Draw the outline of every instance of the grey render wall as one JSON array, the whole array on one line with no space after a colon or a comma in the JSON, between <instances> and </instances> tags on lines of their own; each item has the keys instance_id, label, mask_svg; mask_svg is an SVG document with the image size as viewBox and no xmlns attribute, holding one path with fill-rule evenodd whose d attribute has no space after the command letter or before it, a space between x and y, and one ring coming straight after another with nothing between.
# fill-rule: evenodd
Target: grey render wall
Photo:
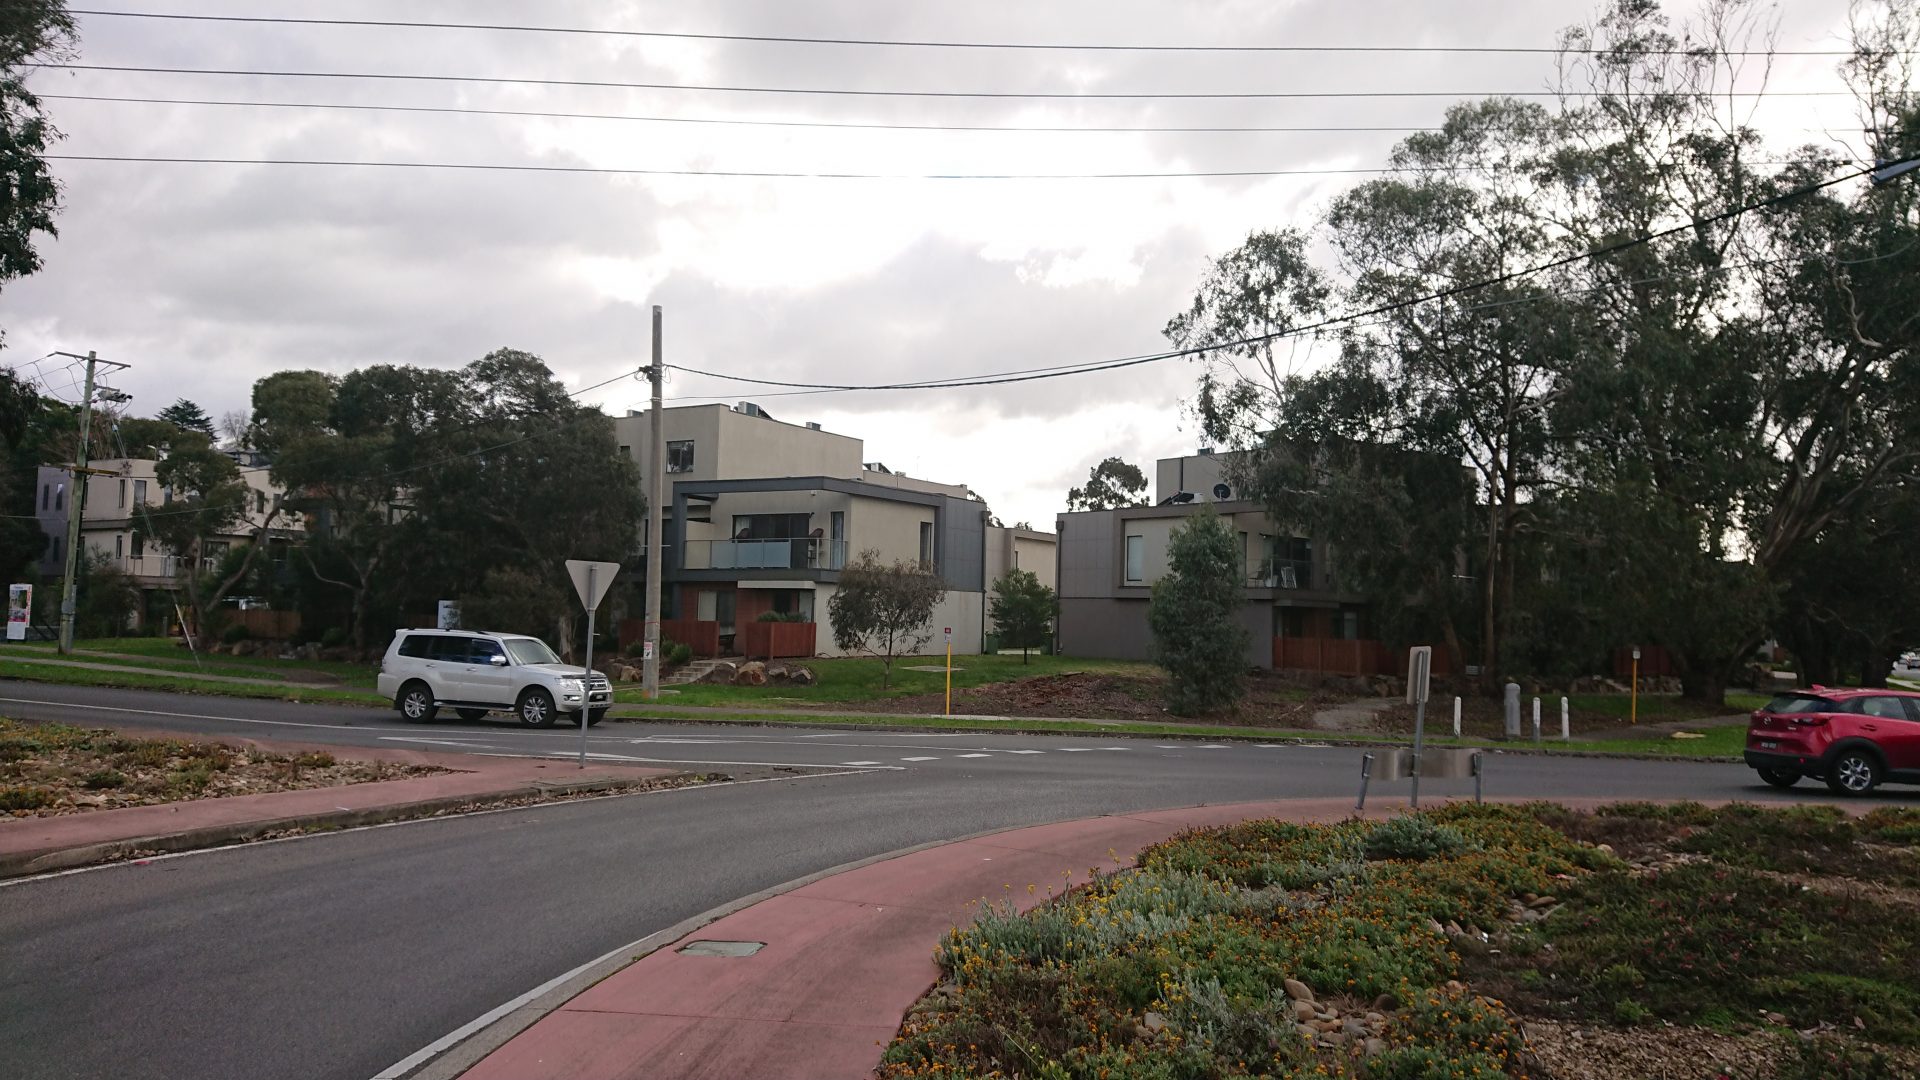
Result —
<instances>
[{"instance_id":1,"label":"grey render wall","mask_svg":"<svg viewBox=\"0 0 1920 1080\"><path fill-rule=\"evenodd\" d=\"M1097 598L1060 599L1058 651L1066 657L1151 661L1152 657L1152 637L1147 620L1149 601L1144 598ZM1246 631L1245 661L1249 667L1270 667L1272 663L1272 606L1266 603L1248 602L1241 605L1237 618Z\"/></svg>"},{"instance_id":2,"label":"grey render wall","mask_svg":"<svg viewBox=\"0 0 1920 1080\"><path fill-rule=\"evenodd\" d=\"M1058 594L1061 598L1114 597L1119 586L1117 560L1119 556L1115 511L1064 514L1056 520L1059 569Z\"/></svg>"},{"instance_id":3,"label":"grey render wall","mask_svg":"<svg viewBox=\"0 0 1920 1080\"><path fill-rule=\"evenodd\" d=\"M936 545L937 563L950 589L982 593L986 588L985 576L986 508L982 503L966 499L940 496Z\"/></svg>"}]
</instances>

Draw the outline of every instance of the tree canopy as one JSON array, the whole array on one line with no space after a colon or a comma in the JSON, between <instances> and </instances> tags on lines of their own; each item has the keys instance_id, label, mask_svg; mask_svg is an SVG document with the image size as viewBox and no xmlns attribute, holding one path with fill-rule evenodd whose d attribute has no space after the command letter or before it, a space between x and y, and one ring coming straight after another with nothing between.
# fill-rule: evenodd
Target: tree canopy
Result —
<instances>
[{"instance_id":1,"label":"tree canopy","mask_svg":"<svg viewBox=\"0 0 1920 1080\"><path fill-rule=\"evenodd\" d=\"M1227 708L1239 700L1243 690L1248 634L1239 617L1244 601L1244 575L1237 540L1228 522L1210 511L1193 514L1172 532L1168 548L1168 572L1153 584L1148 613L1154 659L1168 673L1167 709L1184 717Z\"/></svg>"},{"instance_id":2,"label":"tree canopy","mask_svg":"<svg viewBox=\"0 0 1920 1080\"><path fill-rule=\"evenodd\" d=\"M1382 611L1395 634L1442 639L1489 678L1591 671L1616 645L1664 645L1690 694L1712 700L1790 608L1806 613L1839 537L1881 537L1920 465L1920 353L1920 184L1818 186L1855 168L1825 146L1765 147L1729 86L1730 55L1746 47L1757 8L1746 0L1711 5L1697 22L1675 28L1651 0L1611 0L1592 23L1563 34L1562 100L1552 106L1499 98L1453 106L1439 129L1408 136L1391 155L1389 174L1340 194L1315 230L1256 233L1212 265L1191 306L1167 324L1175 344L1207 350L1198 413L1208 435L1242 450L1240 488L1332 540L1344 584L1377 597L1408 598L1405 611ZM1855 50L1842 69L1866 107L1862 120L1876 157L1890 161L1920 150L1920 109L1904 63L1920 45L1920 24L1908 0L1856 8Z\"/></svg>"},{"instance_id":3,"label":"tree canopy","mask_svg":"<svg viewBox=\"0 0 1920 1080\"><path fill-rule=\"evenodd\" d=\"M1116 457L1108 457L1092 468L1085 486L1071 488L1067 496L1068 510L1102 510L1146 505L1145 492L1149 483L1142 470Z\"/></svg>"},{"instance_id":4,"label":"tree canopy","mask_svg":"<svg viewBox=\"0 0 1920 1080\"><path fill-rule=\"evenodd\" d=\"M931 639L933 610L944 598L947 590L934 569L917 561L900 560L890 564L881 561L877 550L865 550L840 572L838 586L829 601L829 613L837 646L844 651L865 653L883 660L883 687L890 686L891 667L900 656L916 655Z\"/></svg>"},{"instance_id":5,"label":"tree canopy","mask_svg":"<svg viewBox=\"0 0 1920 1080\"><path fill-rule=\"evenodd\" d=\"M1056 600L1054 590L1043 585L1034 572L1013 567L992 584L989 606L989 617L1002 647L1020 647L1023 653L1023 663L1029 662L1029 649L1046 644L1052 627Z\"/></svg>"}]
</instances>

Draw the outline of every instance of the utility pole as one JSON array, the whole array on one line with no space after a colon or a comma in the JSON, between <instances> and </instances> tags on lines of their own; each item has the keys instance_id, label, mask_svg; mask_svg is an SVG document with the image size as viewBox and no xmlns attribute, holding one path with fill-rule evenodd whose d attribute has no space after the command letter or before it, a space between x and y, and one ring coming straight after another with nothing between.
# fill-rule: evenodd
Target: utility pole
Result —
<instances>
[{"instance_id":1,"label":"utility pole","mask_svg":"<svg viewBox=\"0 0 1920 1080\"><path fill-rule=\"evenodd\" d=\"M659 699L660 625L662 593L662 555L663 501L666 497L663 420L663 368L662 308L656 304L652 308L652 340L651 363L648 369L651 390L649 472L647 507L646 594L645 648L643 662L643 698L654 702Z\"/></svg>"},{"instance_id":2,"label":"utility pole","mask_svg":"<svg viewBox=\"0 0 1920 1080\"><path fill-rule=\"evenodd\" d=\"M85 357L84 386L79 425L79 438L69 484L67 542L62 598L60 610L59 652L68 656L73 652L75 615L77 610L77 575L88 470L91 410L95 390L96 354L91 350Z\"/></svg>"}]
</instances>

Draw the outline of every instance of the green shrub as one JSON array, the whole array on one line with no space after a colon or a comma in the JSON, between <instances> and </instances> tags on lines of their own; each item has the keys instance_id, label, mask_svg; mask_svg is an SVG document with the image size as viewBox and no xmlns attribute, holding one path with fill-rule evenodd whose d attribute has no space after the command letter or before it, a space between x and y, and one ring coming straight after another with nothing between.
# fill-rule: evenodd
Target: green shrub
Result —
<instances>
[{"instance_id":1,"label":"green shrub","mask_svg":"<svg viewBox=\"0 0 1920 1080\"><path fill-rule=\"evenodd\" d=\"M685 643L674 643L668 657L670 663L676 665L684 665L690 662L694 656L691 646Z\"/></svg>"},{"instance_id":2,"label":"green shrub","mask_svg":"<svg viewBox=\"0 0 1920 1080\"><path fill-rule=\"evenodd\" d=\"M1841 1040L1829 1036L1797 1041L1797 1060L1783 1063L1775 1074L1777 1080L1903 1080L1907 1075L1879 1052L1852 1046Z\"/></svg>"},{"instance_id":3,"label":"green shrub","mask_svg":"<svg viewBox=\"0 0 1920 1080\"><path fill-rule=\"evenodd\" d=\"M191 794L198 794L211 784L214 772L205 763L174 771L169 779L169 786L176 790Z\"/></svg>"},{"instance_id":4,"label":"green shrub","mask_svg":"<svg viewBox=\"0 0 1920 1080\"><path fill-rule=\"evenodd\" d=\"M320 642L323 648L337 648L346 645L349 639L348 632L343 628L336 626L327 628L321 635Z\"/></svg>"},{"instance_id":5,"label":"green shrub","mask_svg":"<svg viewBox=\"0 0 1920 1080\"><path fill-rule=\"evenodd\" d=\"M19 811L34 811L51 805L55 798L51 790L37 786L8 786L0 788L0 813L9 813Z\"/></svg>"},{"instance_id":6,"label":"green shrub","mask_svg":"<svg viewBox=\"0 0 1920 1080\"><path fill-rule=\"evenodd\" d=\"M229 626L221 633L221 641L230 645L249 640L253 636L247 625L236 623Z\"/></svg>"},{"instance_id":7,"label":"green shrub","mask_svg":"<svg viewBox=\"0 0 1920 1080\"><path fill-rule=\"evenodd\" d=\"M1366 1074L1369 1080L1508 1080L1509 1074L1497 1059L1485 1054L1476 1053L1460 1055L1454 1050L1425 1046L1401 1046L1389 1048L1368 1061Z\"/></svg>"},{"instance_id":8,"label":"green shrub","mask_svg":"<svg viewBox=\"0 0 1920 1080\"><path fill-rule=\"evenodd\" d=\"M92 790L108 790L120 788L127 783L127 777L122 773L113 769L102 769L88 773L82 780L82 785L86 788Z\"/></svg>"},{"instance_id":9,"label":"green shrub","mask_svg":"<svg viewBox=\"0 0 1920 1080\"><path fill-rule=\"evenodd\" d=\"M1428 817L1410 814L1394 818L1376 827L1365 839L1366 858L1377 860L1405 860L1418 861L1460 854L1476 846L1460 830L1449 825L1438 824Z\"/></svg>"},{"instance_id":10,"label":"green shrub","mask_svg":"<svg viewBox=\"0 0 1920 1080\"><path fill-rule=\"evenodd\" d=\"M320 751L302 752L292 758L292 762L296 767L305 768L324 768L334 766L337 762L335 757L331 753Z\"/></svg>"},{"instance_id":11,"label":"green shrub","mask_svg":"<svg viewBox=\"0 0 1920 1080\"><path fill-rule=\"evenodd\" d=\"M623 651L625 656L632 659L638 659L644 656L646 641L643 636L629 643Z\"/></svg>"}]
</instances>

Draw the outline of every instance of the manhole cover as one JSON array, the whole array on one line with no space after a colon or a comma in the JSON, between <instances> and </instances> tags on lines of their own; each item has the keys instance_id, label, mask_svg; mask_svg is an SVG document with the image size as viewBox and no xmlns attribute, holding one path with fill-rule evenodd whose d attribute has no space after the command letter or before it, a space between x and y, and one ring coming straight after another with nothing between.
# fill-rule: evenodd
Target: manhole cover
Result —
<instances>
[{"instance_id":1,"label":"manhole cover","mask_svg":"<svg viewBox=\"0 0 1920 1080\"><path fill-rule=\"evenodd\" d=\"M688 944L676 951L686 955L733 958L750 956L762 949L764 942L710 940L700 940Z\"/></svg>"}]
</instances>

